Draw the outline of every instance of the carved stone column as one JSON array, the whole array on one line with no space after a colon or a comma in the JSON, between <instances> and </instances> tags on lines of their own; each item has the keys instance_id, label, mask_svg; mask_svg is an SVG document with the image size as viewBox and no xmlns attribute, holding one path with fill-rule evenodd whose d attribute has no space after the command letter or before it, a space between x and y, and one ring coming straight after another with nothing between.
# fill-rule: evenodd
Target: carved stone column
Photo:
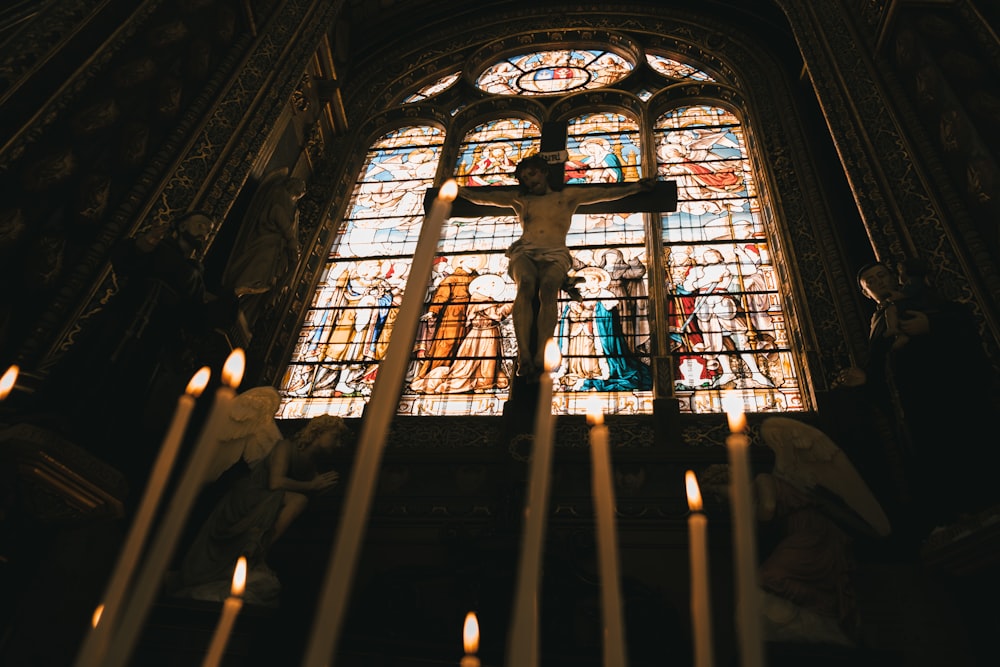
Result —
<instances>
[{"instance_id":1,"label":"carved stone column","mask_svg":"<svg viewBox=\"0 0 1000 667\"><path fill-rule=\"evenodd\" d=\"M877 50L878 33L884 30L886 12L896 3L867 3L859 19L857 2L803 3L779 0L795 35L805 64L804 73L810 80L831 133L836 139L836 148L877 258L894 263L908 256L919 256L930 262L936 275L947 277L947 285L939 285L947 296L973 302L991 334L986 344L995 350L999 327L995 304L1000 293L995 260L980 252L981 240L973 229L970 210L961 200L953 185L944 178L943 164L928 148L928 135L913 120L913 109L906 99L899 72Z\"/></svg>"}]
</instances>

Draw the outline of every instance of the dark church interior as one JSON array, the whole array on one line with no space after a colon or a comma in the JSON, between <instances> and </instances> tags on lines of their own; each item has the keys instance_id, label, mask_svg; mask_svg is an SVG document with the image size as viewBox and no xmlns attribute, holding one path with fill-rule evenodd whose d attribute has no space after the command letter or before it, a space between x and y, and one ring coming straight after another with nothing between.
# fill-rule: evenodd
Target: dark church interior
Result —
<instances>
[{"instance_id":1,"label":"dark church interior","mask_svg":"<svg viewBox=\"0 0 1000 667\"><path fill-rule=\"evenodd\" d=\"M801 385L801 409L779 413L829 437L845 454L892 529L879 531L834 498L816 501L836 537L789 546L794 521L756 522L756 562L801 573L786 595L772 587L767 600L836 626L787 628L768 609L762 664L778 666L983 667L1000 664L1000 487L995 416L1000 406L1000 142L988 133L1000 124L1000 5L990 0L637 0L624 2L380 0L9 0L0 11L0 372L16 368L14 385L0 392L0 663L13 667L112 665L171 667L203 664L224 606L173 594L180 559L217 501L246 469L237 464L197 490L174 549L140 555L165 560L166 572L143 582L153 601L119 662L79 658L137 517L157 456L191 371L207 365L213 374L193 405L177 463L194 456L196 427L211 420L212 398L227 388L222 366L235 349L246 353L239 388L280 387L371 143L385 129L424 120L443 128L508 110L546 122L565 118L575 100L647 116L642 94L657 75L643 59L616 89L510 101L481 93L474 79L494 58L523 51L606 45L615 53L662 52L703 66L723 83L685 82L650 99L724 100L752 129L752 149L767 193L768 229ZM307 647L316 636L335 635L328 664L343 667L463 666L462 623L470 610L479 617L481 665L512 667L508 648L532 455L535 385L515 382L503 414L398 414L389 421L339 626L315 627L338 531L345 519L350 478L361 466L367 412L345 416L346 433L328 461L341 477L329 492L315 493L266 556L281 586L277 604L243 604L218 663L227 667L313 666ZM681 409L670 375L671 351L663 313L652 306L653 410L608 415L627 665L749 666L737 622L736 523L726 491L728 423L725 412ZM546 667L603 665L602 595L586 415L556 415L538 601L538 663ZM297 253L287 262L285 286L264 306L222 288L256 191L279 169L297 184ZM874 263L915 272L936 294L928 325L890 359L888 406L844 380L848 368L872 362L875 303L859 288L859 270ZM121 273L122 243L171 229L193 248L210 307L200 310L197 330L152 309L150 293L137 294ZM699 475L707 520L713 661L696 657L689 552L689 509L683 481L687 469ZM767 475L778 465L765 425L774 413L746 413L750 471ZM435 95L410 103L411 94L460 69L463 76ZM309 419L276 419L281 435L292 439ZM165 481L165 498L185 487L179 464ZM141 337L149 351L123 356L122 349ZM153 517L154 528L172 523L165 503ZM819 598L835 600L838 615L824 617ZM435 188L451 175L445 167L435 173Z\"/></svg>"}]
</instances>

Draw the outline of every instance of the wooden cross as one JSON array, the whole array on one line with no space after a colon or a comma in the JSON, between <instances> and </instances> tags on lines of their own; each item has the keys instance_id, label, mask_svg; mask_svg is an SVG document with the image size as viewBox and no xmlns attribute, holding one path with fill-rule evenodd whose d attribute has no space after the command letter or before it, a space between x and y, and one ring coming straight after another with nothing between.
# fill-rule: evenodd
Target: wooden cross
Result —
<instances>
[{"instance_id":1,"label":"wooden cross","mask_svg":"<svg viewBox=\"0 0 1000 667\"><path fill-rule=\"evenodd\" d=\"M657 213L675 211L677 206L677 183L672 181L656 181L653 190L635 194L616 200L583 205L577 210L577 214L653 212ZM568 159L566 148L566 138L567 122L544 122L539 153L550 164L549 177L552 189L573 188L606 187L606 184L565 184L565 164ZM451 216L465 218L488 216L510 216L512 212L511 208L476 204L459 197L452 204ZM424 202L425 212L429 212L431 206L438 193L438 188L428 188ZM519 185L502 186L481 186L513 190L519 189Z\"/></svg>"}]
</instances>

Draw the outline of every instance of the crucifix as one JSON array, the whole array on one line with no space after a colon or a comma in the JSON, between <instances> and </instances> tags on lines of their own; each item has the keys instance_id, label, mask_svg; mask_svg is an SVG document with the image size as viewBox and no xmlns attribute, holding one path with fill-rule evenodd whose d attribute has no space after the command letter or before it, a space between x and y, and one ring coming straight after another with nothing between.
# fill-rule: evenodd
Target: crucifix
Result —
<instances>
[{"instance_id":1,"label":"crucifix","mask_svg":"<svg viewBox=\"0 0 1000 667\"><path fill-rule=\"evenodd\" d=\"M515 174L520 184L513 186L461 187L451 212L452 217L473 217L516 214L522 226L522 236L506 251L510 261L509 271L518 288L513 307L514 326L518 349L517 377L524 382L537 382L542 371L545 342L551 337L557 322L557 299L559 290L564 289L576 300L582 299L573 284L565 282L572 262L565 240L574 214L626 212L659 212L675 210L677 198L676 182L645 178L638 182L565 184L566 126L565 122L544 124L540 152L520 160ZM426 202L432 201L436 191L430 190Z\"/></svg>"}]
</instances>

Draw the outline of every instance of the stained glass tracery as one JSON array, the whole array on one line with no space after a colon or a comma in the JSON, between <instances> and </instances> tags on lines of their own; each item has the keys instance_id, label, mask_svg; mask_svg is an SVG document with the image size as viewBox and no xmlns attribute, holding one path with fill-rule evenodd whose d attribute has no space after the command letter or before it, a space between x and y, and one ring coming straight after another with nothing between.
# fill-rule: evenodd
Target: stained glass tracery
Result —
<instances>
[{"instance_id":1,"label":"stained glass tracery","mask_svg":"<svg viewBox=\"0 0 1000 667\"><path fill-rule=\"evenodd\" d=\"M640 119L617 111L587 111L567 120L565 186L633 181L647 175L678 183L678 209L659 215L662 238L647 239L650 214L627 211L575 215L567 239L583 299L580 303L563 294L555 336L564 358L554 375L555 405L560 414L583 414L597 398L606 414L652 413L653 392L652 361L655 354L671 355L675 393L684 412L720 412L726 394L738 394L749 411L799 411L803 404L743 127L734 112L700 104L674 109L645 127ZM446 138L441 128L415 124L384 135L369 151L282 384L282 417L295 418L327 413L359 417L374 384L406 286L410 262L423 219L424 198L435 177ZM517 350L510 316L515 287L507 272L506 250L521 234L514 215L483 214L449 219L444 226L400 402L399 414L425 415L501 414L509 392ZM610 51L569 49L526 54L495 63L476 82L482 90L499 95L551 95L615 84L634 68L631 62ZM503 115L483 122L457 139L453 174L462 185L477 187L513 186L516 162L541 148L541 123ZM704 71L664 56L647 56L650 66L669 79L712 80ZM667 302L661 316L670 350L657 351L650 292L665 293ZM414 95L433 94L454 82L444 78ZM655 168L643 169L643 150L656 157Z\"/></svg>"}]
</instances>

